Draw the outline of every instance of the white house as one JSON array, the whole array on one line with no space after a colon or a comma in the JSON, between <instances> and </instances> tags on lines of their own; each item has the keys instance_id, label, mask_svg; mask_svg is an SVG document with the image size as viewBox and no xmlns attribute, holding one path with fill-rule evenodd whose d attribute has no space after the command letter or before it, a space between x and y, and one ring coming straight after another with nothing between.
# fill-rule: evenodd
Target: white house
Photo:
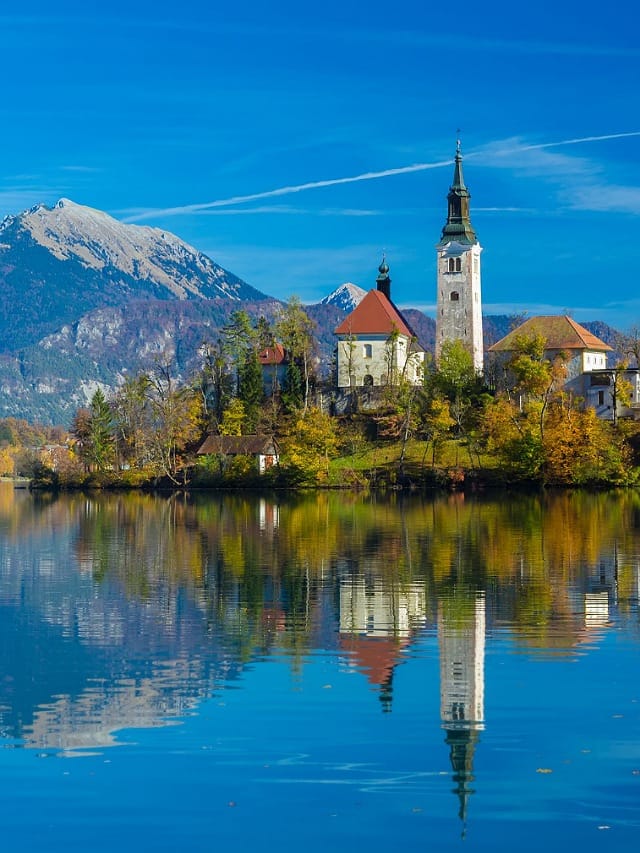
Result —
<instances>
[{"instance_id":1,"label":"white house","mask_svg":"<svg viewBox=\"0 0 640 853\"><path fill-rule=\"evenodd\" d=\"M600 417L611 417L612 397L610 387L611 372L607 365L607 354L613 349L570 317L561 315L531 317L487 350L493 361L494 371L499 373L500 365L505 365L515 350L517 338L541 336L545 341L544 358L553 362L558 356L563 359L566 371L564 388L583 400L586 406L594 408Z\"/></svg>"},{"instance_id":2,"label":"white house","mask_svg":"<svg viewBox=\"0 0 640 853\"><path fill-rule=\"evenodd\" d=\"M408 323L391 301L389 268L383 257L377 280L377 288L369 291L356 307L340 324L334 331L338 338L337 357L337 388L384 386L390 384L397 384L403 379L412 384L422 383L425 352Z\"/></svg>"}]
</instances>

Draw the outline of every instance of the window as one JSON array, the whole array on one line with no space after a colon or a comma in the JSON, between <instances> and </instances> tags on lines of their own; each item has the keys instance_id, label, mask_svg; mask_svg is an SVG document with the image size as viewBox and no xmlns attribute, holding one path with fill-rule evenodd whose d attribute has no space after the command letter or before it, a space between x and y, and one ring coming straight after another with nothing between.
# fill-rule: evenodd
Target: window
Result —
<instances>
[{"instance_id":1,"label":"window","mask_svg":"<svg viewBox=\"0 0 640 853\"><path fill-rule=\"evenodd\" d=\"M459 293L455 291L452 291L450 295L450 301L459 301Z\"/></svg>"},{"instance_id":2,"label":"window","mask_svg":"<svg viewBox=\"0 0 640 853\"><path fill-rule=\"evenodd\" d=\"M366 374L363 380L363 384L365 387L369 387L374 385L374 379L372 375L368 374Z\"/></svg>"},{"instance_id":3,"label":"window","mask_svg":"<svg viewBox=\"0 0 640 853\"><path fill-rule=\"evenodd\" d=\"M448 272L461 272L461 258L459 257L455 258L451 257L448 260Z\"/></svg>"},{"instance_id":4,"label":"window","mask_svg":"<svg viewBox=\"0 0 640 853\"><path fill-rule=\"evenodd\" d=\"M363 347L363 358L368 359L372 358L372 345L370 344L364 344Z\"/></svg>"},{"instance_id":5,"label":"window","mask_svg":"<svg viewBox=\"0 0 640 853\"><path fill-rule=\"evenodd\" d=\"M600 390L599 392L598 390L598 406L600 406L604 405L604 391Z\"/></svg>"}]
</instances>

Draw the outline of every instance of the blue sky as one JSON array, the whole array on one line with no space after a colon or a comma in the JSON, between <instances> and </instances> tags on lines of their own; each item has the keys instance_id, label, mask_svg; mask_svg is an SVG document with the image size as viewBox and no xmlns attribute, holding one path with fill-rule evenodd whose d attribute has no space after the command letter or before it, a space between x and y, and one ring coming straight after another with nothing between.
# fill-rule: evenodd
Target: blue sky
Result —
<instances>
[{"instance_id":1,"label":"blue sky","mask_svg":"<svg viewBox=\"0 0 640 853\"><path fill-rule=\"evenodd\" d=\"M33 0L24 13L0 14L0 46L3 58L3 155L0 173L0 215L66 197L132 222L158 226L174 232L259 289L282 299L294 294L314 302L345 281L373 287L382 250L388 254L396 303L432 312L435 299L435 245L444 223L457 128L461 129L466 181L472 195L472 220L483 248L483 299L485 312L572 313L577 320L603 319L623 329L640 322L640 240L640 85L639 10L627 0L608 10L572 0L521 5L494 0L483 3L357 2L327 0L317 7L298 2L242 3L113 0L97 13L86 2ZM373 174L379 177L336 183L332 180Z\"/></svg>"}]
</instances>

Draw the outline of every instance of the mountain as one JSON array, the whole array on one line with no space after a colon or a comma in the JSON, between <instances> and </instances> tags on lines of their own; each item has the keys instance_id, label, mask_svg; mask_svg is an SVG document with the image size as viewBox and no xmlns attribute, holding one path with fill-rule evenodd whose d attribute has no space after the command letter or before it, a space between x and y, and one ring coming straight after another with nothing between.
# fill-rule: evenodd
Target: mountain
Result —
<instances>
[{"instance_id":1,"label":"mountain","mask_svg":"<svg viewBox=\"0 0 640 853\"><path fill-rule=\"evenodd\" d=\"M135 299L185 300L221 298L235 300L259 300L268 298L177 237L161 229L124 224L100 211L61 198L52 208L39 205L21 214L6 217L0 225L0 352L9 352L33 344L90 311L100 308L123 306Z\"/></svg>"},{"instance_id":2,"label":"mountain","mask_svg":"<svg viewBox=\"0 0 640 853\"><path fill-rule=\"evenodd\" d=\"M153 367L160 360L172 359L177 375L186 380L198 370L202 344L215 343L233 311L241 307L254 318L276 319L283 304L261 293L177 237L159 229L123 224L102 212L62 199L52 208L39 205L19 215L6 217L0 225L0 417L13 416L47 424L69 425L78 407L85 406L98 386L108 394L130 376ZM304 307L316 324L320 372L328 375L336 345L333 331L366 291L346 282L317 304ZM435 321L418 310L405 309L403 313L425 349L434 351ZM513 317L484 317L487 345L509 332ZM585 325L609 344L615 340L616 331L599 322Z\"/></svg>"},{"instance_id":3,"label":"mountain","mask_svg":"<svg viewBox=\"0 0 640 853\"><path fill-rule=\"evenodd\" d=\"M320 305L332 305L338 308L345 313L352 312L366 294L367 291L352 283L348 282L341 285L327 296L322 299Z\"/></svg>"}]
</instances>

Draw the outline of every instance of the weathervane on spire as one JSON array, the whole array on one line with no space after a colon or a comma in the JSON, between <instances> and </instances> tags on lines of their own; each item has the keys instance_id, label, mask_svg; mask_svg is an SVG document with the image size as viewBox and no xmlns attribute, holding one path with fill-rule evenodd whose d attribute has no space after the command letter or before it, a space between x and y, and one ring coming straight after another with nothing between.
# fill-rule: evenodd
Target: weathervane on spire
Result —
<instances>
[{"instance_id":1,"label":"weathervane on spire","mask_svg":"<svg viewBox=\"0 0 640 853\"><path fill-rule=\"evenodd\" d=\"M460 156L461 152L461 143L460 136L461 132L460 128L457 128L456 135L457 136L456 143L456 156Z\"/></svg>"}]
</instances>

